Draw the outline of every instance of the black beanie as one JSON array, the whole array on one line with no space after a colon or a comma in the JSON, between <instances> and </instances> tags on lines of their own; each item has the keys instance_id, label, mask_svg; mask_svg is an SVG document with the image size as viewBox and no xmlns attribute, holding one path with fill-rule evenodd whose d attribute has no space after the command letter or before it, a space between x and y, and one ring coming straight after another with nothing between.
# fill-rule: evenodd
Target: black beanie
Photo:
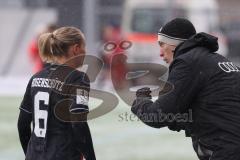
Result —
<instances>
[{"instance_id":1,"label":"black beanie","mask_svg":"<svg viewBox=\"0 0 240 160\"><path fill-rule=\"evenodd\" d=\"M192 23L188 20L183 18L176 18L167 23L159 30L158 35L158 41L161 42L176 46L188 39L192 36L196 34L196 32L195 28Z\"/></svg>"}]
</instances>

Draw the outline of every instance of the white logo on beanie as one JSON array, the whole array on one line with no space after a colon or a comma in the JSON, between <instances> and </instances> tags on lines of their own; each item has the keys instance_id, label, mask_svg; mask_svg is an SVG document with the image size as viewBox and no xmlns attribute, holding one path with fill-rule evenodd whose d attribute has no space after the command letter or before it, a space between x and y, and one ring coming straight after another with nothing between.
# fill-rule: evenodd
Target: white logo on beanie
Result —
<instances>
[{"instance_id":1,"label":"white logo on beanie","mask_svg":"<svg viewBox=\"0 0 240 160\"><path fill-rule=\"evenodd\" d=\"M171 45L175 45L176 46L190 38L192 36L196 34L196 32L195 28L192 23L188 20L183 18L175 18L167 23L162 27L160 29L158 33L158 41L166 43Z\"/></svg>"}]
</instances>

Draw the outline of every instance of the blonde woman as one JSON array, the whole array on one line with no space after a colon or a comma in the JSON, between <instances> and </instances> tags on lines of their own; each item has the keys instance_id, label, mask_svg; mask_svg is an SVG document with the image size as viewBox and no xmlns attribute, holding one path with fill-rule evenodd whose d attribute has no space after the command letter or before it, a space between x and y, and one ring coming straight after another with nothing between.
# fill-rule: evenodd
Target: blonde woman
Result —
<instances>
[{"instance_id":1,"label":"blonde woman","mask_svg":"<svg viewBox=\"0 0 240 160\"><path fill-rule=\"evenodd\" d=\"M87 160L96 160L90 132L86 119L86 116L80 120L70 118L79 115L87 115L88 111L88 97L90 89L90 83L87 75L86 74L75 69L83 63L85 52L85 39L83 33L78 29L74 27L62 27L51 33L46 33L41 35L38 42L39 44L39 52L42 59L45 62L51 63L50 66L32 76L29 82L22 102L20 106L20 112L18 122L18 128L20 141L26 156L26 160L80 160L84 158ZM31 121L33 124L33 129L31 132Z\"/></svg>"}]
</instances>

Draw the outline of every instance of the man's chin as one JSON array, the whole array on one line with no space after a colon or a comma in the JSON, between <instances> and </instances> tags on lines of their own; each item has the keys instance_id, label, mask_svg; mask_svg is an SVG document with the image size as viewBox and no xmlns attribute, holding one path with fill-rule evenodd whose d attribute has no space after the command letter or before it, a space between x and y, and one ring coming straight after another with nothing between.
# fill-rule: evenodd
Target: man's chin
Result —
<instances>
[{"instance_id":1,"label":"man's chin","mask_svg":"<svg viewBox=\"0 0 240 160\"><path fill-rule=\"evenodd\" d=\"M167 63L168 64L169 63L168 60L164 60L166 64Z\"/></svg>"}]
</instances>

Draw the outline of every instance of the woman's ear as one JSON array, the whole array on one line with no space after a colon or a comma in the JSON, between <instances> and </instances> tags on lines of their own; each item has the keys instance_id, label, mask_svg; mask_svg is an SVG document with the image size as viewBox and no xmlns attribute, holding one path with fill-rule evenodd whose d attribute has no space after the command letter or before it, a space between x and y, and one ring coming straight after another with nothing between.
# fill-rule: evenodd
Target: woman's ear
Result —
<instances>
[{"instance_id":1,"label":"woman's ear","mask_svg":"<svg viewBox=\"0 0 240 160\"><path fill-rule=\"evenodd\" d=\"M80 49L80 53L81 55L86 53L85 45L83 44L78 46L81 48Z\"/></svg>"},{"instance_id":2,"label":"woman's ear","mask_svg":"<svg viewBox=\"0 0 240 160\"><path fill-rule=\"evenodd\" d=\"M69 48L69 50L70 54L68 55L76 56L80 55L84 55L86 51L85 52L85 47L80 45L81 44L75 44L73 45Z\"/></svg>"},{"instance_id":3,"label":"woman's ear","mask_svg":"<svg viewBox=\"0 0 240 160\"><path fill-rule=\"evenodd\" d=\"M72 52L74 56L78 55L79 54L79 50L80 48L78 44L74 44L72 47Z\"/></svg>"}]
</instances>

